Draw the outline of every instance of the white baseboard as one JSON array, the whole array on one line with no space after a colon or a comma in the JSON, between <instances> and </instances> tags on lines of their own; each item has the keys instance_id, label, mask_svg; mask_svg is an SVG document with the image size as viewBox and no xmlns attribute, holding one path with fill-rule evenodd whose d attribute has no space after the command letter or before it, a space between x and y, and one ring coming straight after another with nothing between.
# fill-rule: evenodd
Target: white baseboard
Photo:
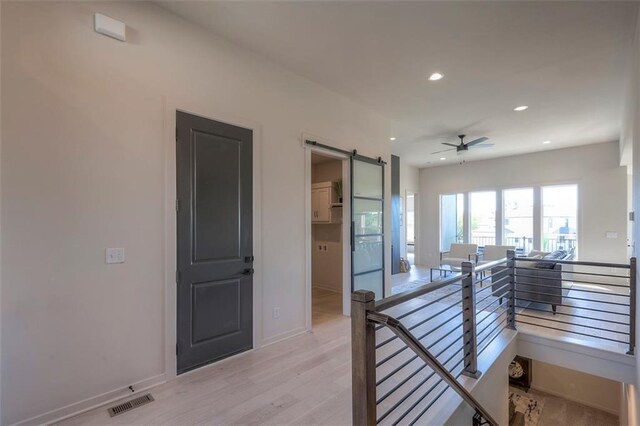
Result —
<instances>
[{"instance_id":1,"label":"white baseboard","mask_svg":"<svg viewBox=\"0 0 640 426\"><path fill-rule=\"evenodd\" d=\"M611 409L589 401L585 401L578 398L572 397L572 395L564 393L551 390L544 387L536 386L532 384L531 388L534 390L575 402L580 404L606 412L617 416L621 414L616 410L611 410Z\"/></svg>"},{"instance_id":2,"label":"white baseboard","mask_svg":"<svg viewBox=\"0 0 640 426\"><path fill-rule=\"evenodd\" d=\"M288 332L282 333L267 339L263 340L261 347L265 347L279 342L286 339L302 334L309 332L306 328L302 327Z\"/></svg>"},{"instance_id":3,"label":"white baseboard","mask_svg":"<svg viewBox=\"0 0 640 426\"><path fill-rule=\"evenodd\" d=\"M115 389L96 396L91 397L45 413L26 419L14 424L14 426L23 425L44 425L58 422L96 408L116 401L127 397L137 395L151 388L166 382L165 373L148 378L132 384L136 392L131 392L127 387Z\"/></svg>"}]
</instances>

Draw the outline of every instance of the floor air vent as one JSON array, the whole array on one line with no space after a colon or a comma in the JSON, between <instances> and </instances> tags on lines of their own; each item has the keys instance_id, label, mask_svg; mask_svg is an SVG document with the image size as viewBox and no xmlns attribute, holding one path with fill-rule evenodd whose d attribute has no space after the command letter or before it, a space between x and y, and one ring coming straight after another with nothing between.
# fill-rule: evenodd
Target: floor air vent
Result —
<instances>
[{"instance_id":1,"label":"floor air vent","mask_svg":"<svg viewBox=\"0 0 640 426\"><path fill-rule=\"evenodd\" d=\"M113 417L154 401L154 399L151 394L146 394L142 396L123 403L115 406L108 409L110 416Z\"/></svg>"}]
</instances>

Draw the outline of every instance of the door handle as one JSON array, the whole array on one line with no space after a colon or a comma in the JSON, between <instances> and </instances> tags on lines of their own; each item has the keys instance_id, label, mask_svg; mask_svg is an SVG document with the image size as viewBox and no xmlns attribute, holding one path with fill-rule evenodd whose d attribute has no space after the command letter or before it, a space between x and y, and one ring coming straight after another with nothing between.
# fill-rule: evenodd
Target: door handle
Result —
<instances>
[{"instance_id":1,"label":"door handle","mask_svg":"<svg viewBox=\"0 0 640 426\"><path fill-rule=\"evenodd\" d=\"M244 261L244 263L250 263L254 261L255 259L253 255L249 256L245 256Z\"/></svg>"},{"instance_id":2,"label":"door handle","mask_svg":"<svg viewBox=\"0 0 640 426\"><path fill-rule=\"evenodd\" d=\"M254 269L252 268L246 268L242 273L243 275L248 276L253 275L254 273Z\"/></svg>"}]
</instances>

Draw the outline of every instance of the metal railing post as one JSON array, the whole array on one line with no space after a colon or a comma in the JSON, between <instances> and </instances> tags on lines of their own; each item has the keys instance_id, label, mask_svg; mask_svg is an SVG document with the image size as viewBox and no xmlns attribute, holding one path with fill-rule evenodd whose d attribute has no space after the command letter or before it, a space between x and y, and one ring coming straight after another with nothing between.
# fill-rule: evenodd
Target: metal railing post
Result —
<instances>
[{"instance_id":1,"label":"metal railing post","mask_svg":"<svg viewBox=\"0 0 640 426\"><path fill-rule=\"evenodd\" d=\"M475 282L475 265L471 262L463 262L461 272L463 277L462 282L462 305L463 327L463 339L464 367L463 374L470 377L477 378L481 375L477 368L477 340L476 317Z\"/></svg>"},{"instance_id":2,"label":"metal railing post","mask_svg":"<svg viewBox=\"0 0 640 426\"><path fill-rule=\"evenodd\" d=\"M358 426L365 425L376 425L376 361L375 324L367 319L367 313L375 309L375 293L371 291L359 290L352 293L351 300L352 368L352 416L353 424Z\"/></svg>"},{"instance_id":3,"label":"metal railing post","mask_svg":"<svg viewBox=\"0 0 640 426\"><path fill-rule=\"evenodd\" d=\"M515 250L507 250L507 266L509 274L508 300L507 303L507 322L506 327L510 329L516 330L515 319L515 254Z\"/></svg>"},{"instance_id":4,"label":"metal railing post","mask_svg":"<svg viewBox=\"0 0 640 426\"><path fill-rule=\"evenodd\" d=\"M635 350L636 330L636 302L637 304L636 295L636 271L637 273L636 257L632 257L630 260L630 293L629 304L630 314L629 321L630 319L629 336L629 350L626 354L633 355Z\"/></svg>"}]
</instances>

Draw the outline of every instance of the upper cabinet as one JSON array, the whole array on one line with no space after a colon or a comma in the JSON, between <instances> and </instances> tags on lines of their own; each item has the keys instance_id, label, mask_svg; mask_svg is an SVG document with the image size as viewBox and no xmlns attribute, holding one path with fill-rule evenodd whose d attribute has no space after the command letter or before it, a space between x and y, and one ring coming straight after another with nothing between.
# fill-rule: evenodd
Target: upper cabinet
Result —
<instances>
[{"instance_id":1,"label":"upper cabinet","mask_svg":"<svg viewBox=\"0 0 640 426\"><path fill-rule=\"evenodd\" d=\"M342 204L339 199L338 195L336 191L334 182L323 182L312 184L312 194L311 198L312 206L312 223L317 224L341 223L342 219Z\"/></svg>"}]
</instances>

